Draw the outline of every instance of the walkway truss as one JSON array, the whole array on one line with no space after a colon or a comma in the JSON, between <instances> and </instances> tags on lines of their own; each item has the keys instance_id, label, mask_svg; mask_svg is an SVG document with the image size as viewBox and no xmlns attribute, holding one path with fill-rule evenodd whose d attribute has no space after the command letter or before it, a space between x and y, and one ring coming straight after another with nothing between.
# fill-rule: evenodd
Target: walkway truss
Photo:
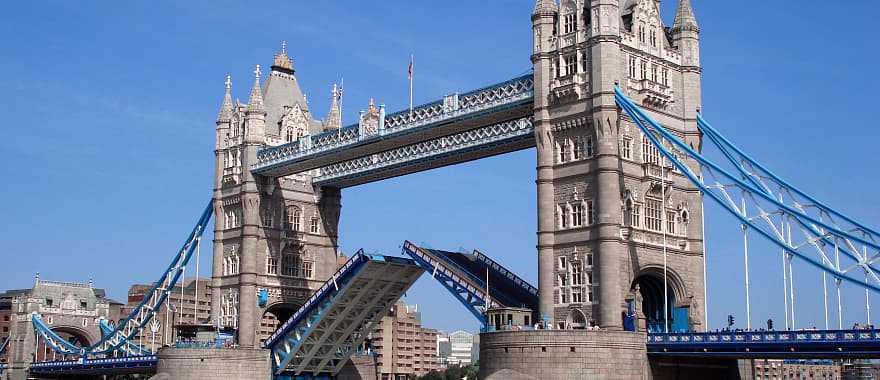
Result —
<instances>
[{"instance_id":1,"label":"walkway truss","mask_svg":"<svg viewBox=\"0 0 880 380\"><path fill-rule=\"evenodd\" d=\"M487 307L511 307L538 310L538 290L533 286L482 253L475 250L471 253L452 252L420 247L406 240L403 247L403 253L413 258L417 264L448 290L451 294L463 304L471 314L485 326L487 323L485 313Z\"/></svg>"},{"instance_id":2,"label":"walkway truss","mask_svg":"<svg viewBox=\"0 0 880 380\"><path fill-rule=\"evenodd\" d=\"M411 260L403 258L364 254L362 249L347 262L289 319L263 344L271 351L276 375L294 375L327 376L337 373L396 302L419 277L424 271Z\"/></svg>"}]
</instances>

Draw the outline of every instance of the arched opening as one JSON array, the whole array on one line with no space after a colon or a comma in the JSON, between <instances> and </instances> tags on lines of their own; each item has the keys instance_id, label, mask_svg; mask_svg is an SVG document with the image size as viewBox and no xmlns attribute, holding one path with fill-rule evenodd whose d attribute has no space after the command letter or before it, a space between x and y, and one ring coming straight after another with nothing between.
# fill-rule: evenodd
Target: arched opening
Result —
<instances>
[{"instance_id":1,"label":"arched opening","mask_svg":"<svg viewBox=\"0 0 880 380\"><path fill-rule=\"evenodd\" d=\"M64 326L66 327L55 327L51 330L56 333L60 338L78 347L89 347L92 343L89 334L82 330L76 328ZM61 360L63 357L41 341L37 348L36 357L36 361L46 361Z\"/></svg>"},{"instance_id":2,"label":"arched opening","mask_svg":"<svg viewBox=\"0 0 880 380\"><path fill-rule=\"evenodd\" d=\"M576 309L572 309L569 314L567 318L566 323L567 327L574 329L584 329L587 327L587 323L586 318L584 314L581 310Z\"/></svg>"},{"instance_id":3,"label":"arched opening","mask_svg":"<svg viewBox=\"0 0 880 380\"><path fill-rule=\"evenodd\" d=\"M289 319L300 307L300 305L287 303L275 303L277 304L270 305L263 314L258 332L258 336L261 343L267 339L278 327Z\"/></svg>"},{"instance_id":4,"label":"arched opening","mask_svg":"<svg viewBox=\"0 0 880 380\"><path fill-rule=\"evenodd\" d=\"M662 270L658 271L651 270L644 272L633 281L632 290L637 291L636 300L634 307L638 321L638 329L645 329L650 332L665 332L668 326L668 331L685 331L689 330L688 308L677 304L678 294L676 283L671 273L667 273L666 303L664 303L664 283Z\"/></svg>"}]
</instances>

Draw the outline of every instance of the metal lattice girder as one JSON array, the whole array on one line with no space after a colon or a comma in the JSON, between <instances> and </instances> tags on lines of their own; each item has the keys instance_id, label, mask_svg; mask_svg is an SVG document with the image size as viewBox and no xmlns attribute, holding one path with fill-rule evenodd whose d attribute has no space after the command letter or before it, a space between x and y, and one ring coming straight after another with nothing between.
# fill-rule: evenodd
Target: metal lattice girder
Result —
<instances>
[{"instance_id":1,"label":"metal lattice girder","mask_svg":"<svg viewBox=\"0 0 880 380\"><path fill-rule=\"evenodd\" d=\"M534 147L534 126L531 117L523 117L443 137L436 138L319 168L321 173L312 181L317 186L330 186L342 188L425 170L464 162L518 150Z\"/></svg>"},{"instance_id":2,"label":"metal lattice girder","mask_svg":"<svg viewBox=\"0 0 880 380\"><path fill-rule=\"evenodd\" d=\"M276 373L313 374L335 374L393 305L418 278L423 271L412 260L385 256L367 255L360 250L345 264L289 319L265 342L264 346L271 349Z\"/></svg>"},{"instance_id":3,"label":"metal lattice girder","mask_svg":"<svg viewBox=\"0 0 880 380\"><path fill-rule=\"evenodd\" d=\"M533 75L527 75L464 94L452 95L438 101L416 107L412 111L406 110L386 116L379 130L373 134L363 134L358 125L347 126L338 130L305 137L292 143L260 150L257 155L257 162L249 168L255 174L278 177L306 171L366 156L405 145L461 132L531 115L533 111Z\"/></svg>"},{"instance_id":4,"label":"metal lattice girder","mask_svg":"<svg viewBox=\"0 0 880 380\"><path fill-rule=\"evenodd\" d=\"M7 336L6 338L0 346L0 355L4 354L9 345L11 338L12 337Z\"/></svg>"},{"instance_id":5,"label":"metal lattice girder","mask_svg":"<svg viewBox=\"0 0 880 380\"><path fill-rule=\"evenodd\" d=\"M153 352L143 346L133 343L130 339L124 344L122 345L116 350L130 356L147 356L153 354ZM105 319L101 318L98 323L102 336L106 337L112 335L114 331L114 327Z\"/></svg>"},{"instance_id":6,"label":"metal lattice girder","mask_svg":"<svg viewBox=\"0 0 880 380\"><path fill-rule=\"evenodd\" d=\"M403 252L413 258L418 265L423 268L465 306L468 311L482 324L486 325L486 319L484 313L487 303L487 291L483 282L444 259L406 240L403 246ZM490 303L494 301L489 299Z\"/></svg>"},{"instance_id":7,"label":"metal lattice girder","mask_svg":"<svg viewBox=\"0 0 880 380\"><path fill-rule=\"evenodd\" d=\"M100 374L104 375L115 374L146 373L154 371L158 361L157 355L143 355L141 356L132 356L117 358L91 359L82 359L78 360L37 362L31 364L28 371L35 374L77 375L92 374Z\"/></svg>"},{"instance_id":8,"label":"metal lattice girder","mask_svg":"<svg viewBox=\"0 0 880 380\"><path fill-rule=\"evenodd\" d=\"M655 356L723 357L740 358L806 358L865 357L880 358L880 330L809 330L807 331L744 331L653 333L648 334L647 343L648 355Z\"/></svg>"},{"instance_id":9,"label":"metal lattice girder","mask_svg":"<svg viewBox=\"0 0 880 380\"><path fill-rule=\"evenodd\" d=\"M186 266L200 242L201 236L206 229L213 214L213 201L211 201L204 210L193 229L189 234L182 247L177 253L170 264L137 307L133 309L129 315L110 331L102 334L102 338L94 344L88 347L79 347L71 344L60 337L46 324L42 320L38 314L33 314L31 319L36 335L40 338L54 351L63 355L73 355L85 358L100 357L110 355L114 352L126 352L132 345L131 340L143 330L185 272ZM141 353L149 353L143 347Z\"/></svg>"},{"instance_id":10,"label":"metal lattice girder","mask_svg":"<svg viewBox=\"0 0 880 380\"><path fill-rule=\"evenodd\" d=\"M745 228L760 235L781 248L789 259L794 256L834 276L837 282L845 281L880 293L880 279L871 264L880 257L880 245L874 242L869 229L845 230L822 217L827 215L840 216L839 212L808 213L806 205L779 196L764 182L766 171L754 176L747 173L748 167L738 165L743 162L730 155L732 144L722 146L728 163L733 163L735 170L727 170L714 161L709 160L648 116L623 94L620 88L615 88L615 95L618 103L641 131L669 162L703 193L740 221ZM864 279L856 278L852 272L857 269L864 271ZM794 189L786 184L782 191ZM710 132L716 138L721 135ZM819 210L828 208L823 205Z\"/></svg>"}]
</instances>

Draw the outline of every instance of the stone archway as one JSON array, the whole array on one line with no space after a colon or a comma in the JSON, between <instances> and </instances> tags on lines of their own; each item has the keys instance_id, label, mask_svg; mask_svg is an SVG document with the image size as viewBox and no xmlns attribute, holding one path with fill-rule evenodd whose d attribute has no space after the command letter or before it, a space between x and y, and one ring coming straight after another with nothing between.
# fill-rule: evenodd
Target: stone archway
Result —
<instances>
[{"instance_id":1,"label":"stone archway","mask_svg":"<svg viewBox=\"0 0 880 380\"><path fill-rule=\"evenodd\" d=\"M61 325L63 326L52 326L51 330L62 339L78 347L87 347L94 343L98 338L93 334L78 327L67 326ZM40 344L36 354L36 361L42 361L57 360L61 357L46 345Z\"/></svg>"},{"instance_id":2,"label":"stone archway","mask_svg":"<svg viewBox=\"0 0 880 380\"><path fill-rule=\"evenodd\" d=\"M297 304L279 302L270 305L266 308L262 316L257 336L261 343L271 335L279 326L290 318L301 306Z\"/></svg>"},{"instance_id":3,"label":"stone archway","mask_svg":"<svg viewBox=\"0 0 880 380\"><path fill-rule=\"evenodd\" d=\"M668 322L669 331L680 331L689 330L688 307L681 301L687 299L686 292L678 275L672 271L667 269L666 276L666 291L664 292L664 283L663 268L649 267L642 270L632 283L631 290L634 294L635 302L634 309L638 322L637 326L639 330L653 332L666 332ZM664 293L666 298L664 303Z\"/></svg>"},{"instance_id":4,"label":"stone archway","mask_svg":"<svg viewBox=\"0 0 880 380\"><path fill-rule=\"evenodd\" d=\"M586 317L582 311L577 309L571 309L566 320L566 327L573 329L584 329L588 326Z\"/></svg>"}]
</instances>

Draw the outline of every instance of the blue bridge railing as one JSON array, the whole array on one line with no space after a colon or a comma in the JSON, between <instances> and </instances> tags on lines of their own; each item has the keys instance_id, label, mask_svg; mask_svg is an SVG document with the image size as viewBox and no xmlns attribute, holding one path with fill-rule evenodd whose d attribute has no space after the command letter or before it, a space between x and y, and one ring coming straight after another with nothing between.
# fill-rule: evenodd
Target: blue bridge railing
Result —
<instances>
[{"instance_id":1,"label":"blue bridge railing","mask_svg":"<svg viewBox=\"0 0 880 380\"><path fill-rule=\"evenodd\" d=\"M647 347L650 355L689 356L770 357L834 357L843 356L880 357L880 330L803 330L799 331L735 331L701 332L649 333L647 337Z\"/></svg>"}]
</instances>

